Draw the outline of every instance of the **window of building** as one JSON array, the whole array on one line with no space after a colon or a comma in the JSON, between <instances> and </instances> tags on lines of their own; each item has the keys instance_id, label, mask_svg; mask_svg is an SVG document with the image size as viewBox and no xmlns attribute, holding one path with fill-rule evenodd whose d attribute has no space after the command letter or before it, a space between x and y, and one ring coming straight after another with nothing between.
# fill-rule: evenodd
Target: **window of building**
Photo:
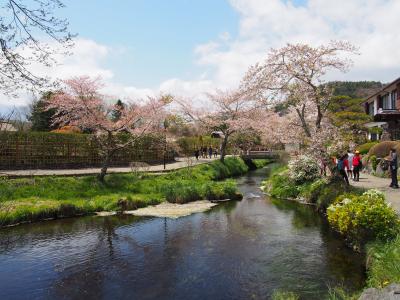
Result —
<instances>
[{"instance_id":1,"label":"window of building","mask_svg":"<svg viewBox=\"0 0 400 300\"><path fill-rule=\"evenodd\" d=\"M382 108L385 109L391 109L391 104L389 94L385 94L387 95L382 96Z\"/></svg>"},{"instance_id":2,"label":"window of building","mask_svg":"<svg viewBox=\"0 0 400 300\"><path fill-rule=\"evenodd\" d=\"M396 90L392 92L391 95L391 109L396 109L397 92Z\"/></svg>"},{"instance_id":3,"label":"window of building","mask_svg":"<svg viewBox=\"0 0 400 300\"><path fill-rule=\"evenodd\" d=\"M370 116L374 116L374 102L370 102L372 103L368 103L368 113Z\"/></svg>"},{"instance_id":4,"label":"window of building","mask_svg":"<svg viewBox=\"0 0 400 300\"><path fill-rule=\"evenodd\" d=\"M375 133L371 133L370 136L370 141L377 141L378 139L378 135Z\"/></svg>"}]
</instances>

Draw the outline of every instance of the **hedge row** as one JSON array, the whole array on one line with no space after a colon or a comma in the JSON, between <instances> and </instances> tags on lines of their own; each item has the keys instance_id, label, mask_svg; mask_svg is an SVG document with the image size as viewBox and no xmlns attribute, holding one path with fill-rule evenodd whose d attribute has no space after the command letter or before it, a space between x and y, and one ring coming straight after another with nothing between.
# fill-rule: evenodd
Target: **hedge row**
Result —
<instances>
[{"instance_id":1,"label":"hedge row","mask_svg":"<svg viewBox=\"0 0 400 300\"><path fill-rule=\"evenodd\" d=\"M49 169L72 168L97 167L101 166L101 158L99 148L95 142L92 135L86 134L66 134L42 132L0 132L0 169L4 170L17 169ZM164 155L164 142L161 136L149 135L137 140L133 145L123 149L116 153L111 162L111 166L128 166L130 162L137 161L143 161L149 163L155 163L163 161ZM173 160L173 155L172 151L167 151L166 156L167 160ZM120 135L120 140L127 140L127 135Z\"/></svg>"}]
</instances>

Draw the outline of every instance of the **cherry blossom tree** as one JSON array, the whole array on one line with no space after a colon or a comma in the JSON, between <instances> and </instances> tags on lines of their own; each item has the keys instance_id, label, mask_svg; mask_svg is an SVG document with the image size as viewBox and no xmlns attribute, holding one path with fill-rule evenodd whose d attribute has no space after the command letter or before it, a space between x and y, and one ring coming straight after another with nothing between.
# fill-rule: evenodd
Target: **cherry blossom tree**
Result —
<instances>
[{"instance_id":1,"label":"cherry blossom tree","mask_svg":"<svg viewBox=\"0 0 400 300\"><path fill-rule=\"evenodd\" d=\"M29 1L13 0L0 0L0 8L1 12L0 23L0 91L6 94L15 94L16 90L23 88L36 88L48 85L48 79L34 74L30 68L31 63L38 63L44 66L50 66L56 63L54 55L57 53L67 53L68 48L72 45L72 41L73 35L68 30L68 22L55 16L55 11L65 5L59 0L33 0ZM44 38L54 43L53 44L44 42Z\"/></svg>"},{"instance_id":2,"label":"cherry blossom tree","mask_svg":"<svg viewBox=\"0 0 400 300\"><path fill-rule=\"evenodd\" d=\"M244 132L257 128L260 123L262 113L257 101L252 100L244 93L238 90L233 90L227 91L217 90L213 93L208 95L208 101L201 104L201 108L194 108L193 103L188 101L179 101L185 115L197 123L209 133L216 131L222 133L222 139L220 153L220 159L223 163L226 155L226 151L229 140L233 134Z\"/></svg>"},{"instance_id":3,"label":"cherry blossom tree","mask_svg":"<svg viewBox=\"0 0 400 300\"><path fill-rule=\"evenodd\" d=\"M252 96L270 107L283 102L286 108L286 116L287 131L283 132L284 138L297 138L297 142L307 146L311 149L315 150L314 153L319 156L327 153L327 147L333 143L332 137L336 136L335 129L326 117L333 92L325 82L327 71L336 71L347 72L353 61L343 56L357 53L356 48L348 42L334 41L328 44L316 47L303 44L290 44L280 49L272 49L264 61L250 68L243 81L242 89ZM301 128L301 133L297 130Z\"/></svg>"},{"instance_id":4,"label":"cherry blossom tree","mask_svg":"<svg viewBox=\"0 0 400 300\"><path fill-rule=\"evenodd\" d=\"M94 132L93 136L100 149L103 162L99 178L103 182L112 157L115 153L131 144L137 139L146 134L161 131L165 113L164 107L171 101L171 96L161 96L158 98L149 97L147 100L140 103L111 104L99 90L104 86L99 78L93 78L87 77L75 77L65 81L65 88L61 91L55 94L48 103L47 108L55 110L55 114L53 118L54 124L61 125L69 125L76 126L87 129ZM120 133L128 133L129 138L123 142L118 137ZM117 112L118 118L113 118Z\"/></svg>"}]
</instances>

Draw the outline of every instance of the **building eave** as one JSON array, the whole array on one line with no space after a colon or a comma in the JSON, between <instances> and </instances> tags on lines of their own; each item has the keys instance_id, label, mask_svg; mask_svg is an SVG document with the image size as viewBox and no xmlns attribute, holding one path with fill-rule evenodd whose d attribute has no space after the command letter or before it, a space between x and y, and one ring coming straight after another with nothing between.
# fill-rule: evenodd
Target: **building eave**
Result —
<instances>
[{"instance_id":1,"label":"building eave","mask_svg":"<svg viewBox=\"0 0 400 300\"><path fill-rule=\"evenodd\" d=\"M365 97L365 103L367 102L369 103L371 99L375 97L383 92L387 91L388 92L390 92L385 89L395 84L400 83L400 77L399 77L390 83L386 85L381 89L372 95L367 97L366 99Z\"/></svg>"}]
</instances>

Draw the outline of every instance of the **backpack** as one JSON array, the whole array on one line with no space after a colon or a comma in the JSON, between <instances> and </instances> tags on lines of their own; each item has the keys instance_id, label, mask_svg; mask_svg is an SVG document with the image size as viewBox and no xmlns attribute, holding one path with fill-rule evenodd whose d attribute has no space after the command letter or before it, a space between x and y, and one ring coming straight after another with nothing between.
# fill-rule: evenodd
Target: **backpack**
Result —
<instances>
[{"instance_id":1,"label":"backpack","mask_svg":"<svg viewBox=\"0 0 400 300\"><path fill-rule=\"evenodd\" d=\"M344 170L344 161L342 160L338 160L337 164L337 168L339 171Z\"/></svg>"}]
</instances>

